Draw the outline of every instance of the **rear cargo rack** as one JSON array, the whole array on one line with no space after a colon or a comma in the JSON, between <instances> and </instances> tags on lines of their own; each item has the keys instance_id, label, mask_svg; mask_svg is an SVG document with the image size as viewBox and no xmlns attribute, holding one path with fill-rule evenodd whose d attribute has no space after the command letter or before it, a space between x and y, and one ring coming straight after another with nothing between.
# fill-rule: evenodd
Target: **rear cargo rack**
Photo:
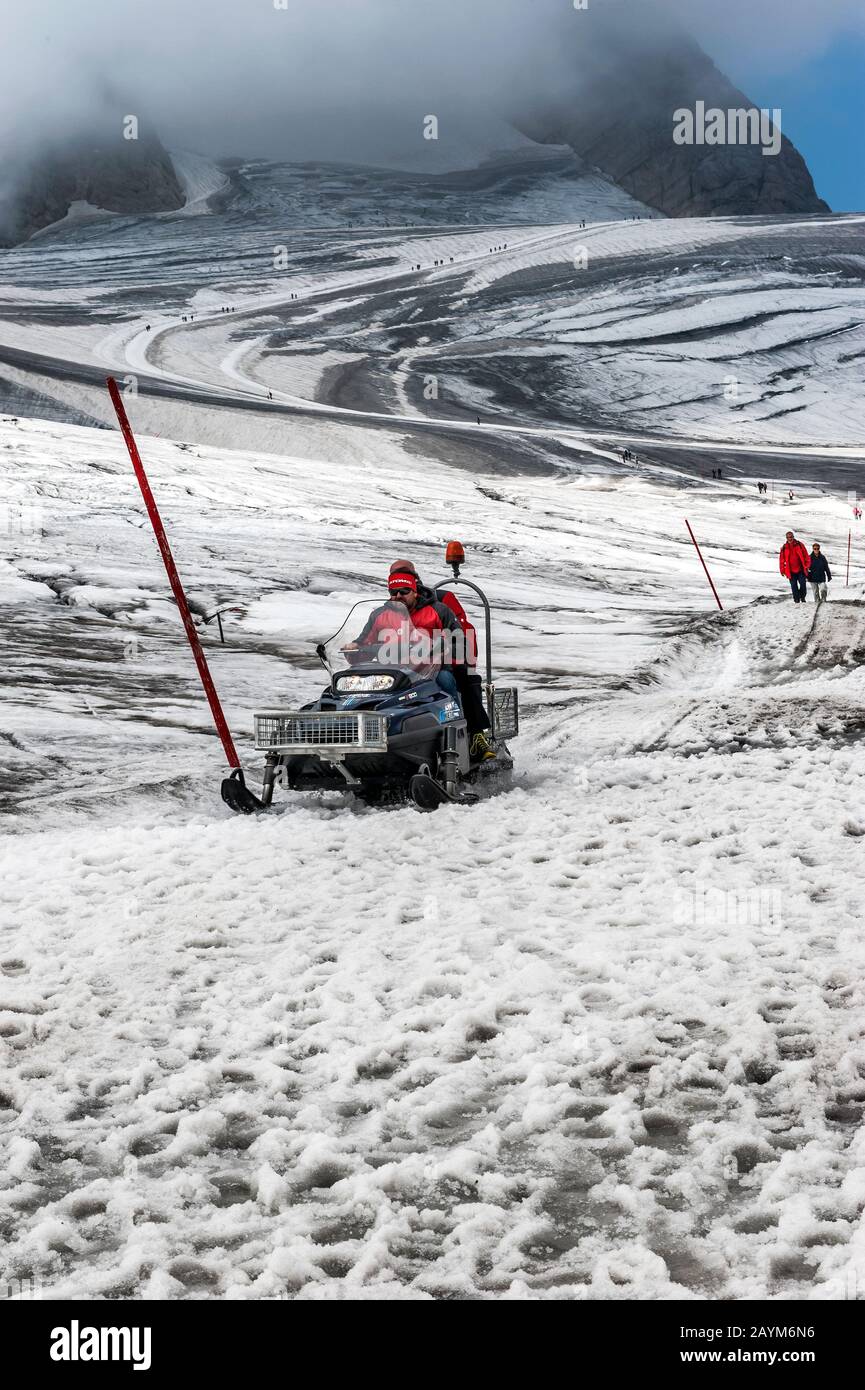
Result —
<instances>
[{"instance_id":1,"label":"rear cargo rack","mask_svg":"<svg viewBox=\"0 0 865 1390\"><path fill-rule=\"evenodd\" d=\"M492 707L490 711L492 722L492 733L494 738L503 740L516 737L519 732L519 704L517 687L492 687Z\"/></svg>"}]
</instances>

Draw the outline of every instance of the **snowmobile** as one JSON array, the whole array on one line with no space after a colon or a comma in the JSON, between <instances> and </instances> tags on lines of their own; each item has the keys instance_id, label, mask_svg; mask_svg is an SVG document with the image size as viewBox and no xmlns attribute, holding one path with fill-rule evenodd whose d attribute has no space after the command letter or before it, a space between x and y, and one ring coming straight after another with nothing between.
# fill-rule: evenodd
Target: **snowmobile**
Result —
<instances>
[{"instance_id":1,"label":"snowmobile","mask_svg":"<svg viewBox=\"0 0 865 1390\"><path fill-rule=\"evenodd\" d=\"M473 590L483 604L486 622L486 699L491 725L488 736L497 756L481 763L472 761L467 726L458 698L439 683L441 653L405 640L409 613L398 601L365 600L355 604L336 635L315 647L330 682L316 701L299 710L270 710L254 716L255 745L266 757L261 799L249 792L238 770L222 782L222 798L233 810L246 813L270 807L277 783L290 791L340 791L371 805L406 800L426 812L446 803L473 804L483 783L508 776L514 764L506 741L517 735L519 727L518 690L493 684L489 601L479 587L459 575L466 553L457 541L446 548L454 578L439 582L434 589L461 584ZM394 643L369 641L371 619L385 611L392 613Z\"/></svg>"}]
</instances>

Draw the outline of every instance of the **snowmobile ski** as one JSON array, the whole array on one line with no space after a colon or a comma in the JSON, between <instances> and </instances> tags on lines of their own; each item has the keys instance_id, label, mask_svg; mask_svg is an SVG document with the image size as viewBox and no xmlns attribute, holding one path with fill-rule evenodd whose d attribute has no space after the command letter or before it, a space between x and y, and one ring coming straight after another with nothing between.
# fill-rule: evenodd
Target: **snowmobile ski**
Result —
<instances>
[{"instance_id":1,"label":"snowmobile ski","mask_svg":"<svg viewBox=\"0 0 865 1390\"><path fill-rule=\"evenodd\" d=\"M222 798L232 811L242 814L251 815L266 809L264 803L249 790L245 783L243 771L238 768L233 771L229 777L224 779L221 785L221 792Z\"/></svg>"},{"instance_id":2,"label":"snowmobile ski","mask_svg":"<svg viewBox=\"0 0 865 1390\"><path fill-rule=\"evenodd\" d=\"M421 773L413 776L409 784L409 793L413 802L419 810L428 812L436 810L439 806L448 803L469 805L474 804L480 799L476 794L463 792L450 794L444 786L429 775Z\"/></svg>"}]
</instances>

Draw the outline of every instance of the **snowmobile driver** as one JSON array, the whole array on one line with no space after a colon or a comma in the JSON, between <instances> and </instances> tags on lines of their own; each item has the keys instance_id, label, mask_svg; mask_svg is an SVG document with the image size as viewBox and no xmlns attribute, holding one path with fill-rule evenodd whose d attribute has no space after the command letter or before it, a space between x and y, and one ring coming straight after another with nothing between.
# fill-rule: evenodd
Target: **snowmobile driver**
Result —
<instances>
[{"instance_id":1,"label":"snowmobile driver","mask_svg":"<svg viewBox=\"0 0 865 1390\"><path fill-rule=\"evenodd\" d=\"M344 652L375 645L393 638L406 613L413 635L430 635L440 632L457 633L461 630L458 621L450 609L425 591L420 594L416 575L407 571L392 573L388 585L391 602L374 611L356 642L345 644ZM441 669L436 677L437 683L449 694L459 701L459 690L451 669Z\"/></svg>"}]
</instances>

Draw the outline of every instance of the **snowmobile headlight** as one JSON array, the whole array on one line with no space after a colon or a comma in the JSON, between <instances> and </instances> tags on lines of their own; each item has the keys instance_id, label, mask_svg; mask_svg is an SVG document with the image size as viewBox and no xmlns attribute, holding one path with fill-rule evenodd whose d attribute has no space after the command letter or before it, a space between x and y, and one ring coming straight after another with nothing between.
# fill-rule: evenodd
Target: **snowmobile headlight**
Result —
<instances>
[{"instance_id":1,"label":"snowmobile headlight","mask_svg":"<svg viewBox=\"0 0 865 1390\"><path fill-rule=\"evenodd\" d=\"M396 681L392 674L345 674L337 677L335 681L335 690L340 694L379 693L392 690Z\"/></svg>"}]
</instances>

